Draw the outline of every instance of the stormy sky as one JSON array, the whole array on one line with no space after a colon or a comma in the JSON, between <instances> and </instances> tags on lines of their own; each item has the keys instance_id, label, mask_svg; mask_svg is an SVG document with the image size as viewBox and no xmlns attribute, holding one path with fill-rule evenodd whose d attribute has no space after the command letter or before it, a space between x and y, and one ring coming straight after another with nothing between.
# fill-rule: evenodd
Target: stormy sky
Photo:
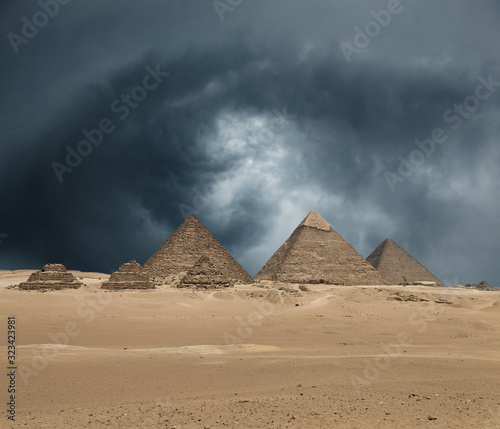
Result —
<instances>
[{"instance_id":1,"label":"stormy sky","mask_svg":"<svg viewBox=\"0 0 500 429\"><path fill-rule=\"evenodd\" d=\"M44 263L59 262L71 269L110 272L132 258L143 264L189 214L194 213L252 276L259 270L311 209L315 209L365 258L384 238L391 237L448 285L486 280L500 287L499 152L500 136L500 4L496 1L443 0L439 1L212 0L119 0L30 0L0 3L0 269L38 268Z\"/></svg>"}]
</instances>

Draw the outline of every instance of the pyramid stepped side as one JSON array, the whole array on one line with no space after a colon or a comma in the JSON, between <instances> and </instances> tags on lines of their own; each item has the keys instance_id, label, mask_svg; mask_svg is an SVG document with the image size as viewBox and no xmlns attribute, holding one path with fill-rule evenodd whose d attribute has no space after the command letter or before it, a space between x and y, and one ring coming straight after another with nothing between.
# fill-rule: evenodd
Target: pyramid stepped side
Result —
<instances>
[{"instance_id":1,"label":"pyramid stepped side","mask_svg":"<svg viewBox=\"0 0 500 429\"><path fill-rule=\"evenodd\" d=\"M378 269L382 259L382 255L384 248L386 244L386 240L384 240L380 245L376 247L373 251L366 259L366 261L370 263L375 269Z\"/></svg>"},{"instance_id":2,"label":"pyramid stepped side","mask_svg":"<svg viewBox=\"0 0 500 429\"><path fill-rule=\"evenodd\" d=\"M262 268L254 277L257 280L264 280L279 281L281 276L282 270L290 252L298 238L300 234L301 229L299 226L285 242L272 256Z\"/></svg>"},{"instance_id":3,"label":"pyramid stepped side","mask_svg":"<svg viewBox=\"0 0 500 429\"><path fill-rule=\"evenodd\" d=\"M233 286L233 282L228 278L218 269L217 269L207 256L202 256L188 272L186 276L181 281L178 287L190 287L206 289L218 289Z\"/></svg>"},{"instance_id":4,"label":"pyramid stepped side","mask_svg":"<svg viewBox=\"0 0 500 429\"><path fill-rule=\"evenodd\" d=\"M142 266L135 261L131 261L124 264L115 272L111 276L109 280L101 285L102 289L116 290L129 289L154 289L155 287L148 274L142 271Z\"/></svg>"},{"instance_id":5,"label":"pyramid stepped side","mask_svg":"<svg viewBox=\"0 0 500 429\"><path fill-rule=\"evenodd\" d=\"M435 282L436 285L443 286L442 282L414 258L392 240L386 239L365 259L377 269L385 280L390 284L412 283L421 281L428 282Z\"/></svg>"},{"instance_id":6,"label":"pyramid stepped side","mask_svg":"<svg viewBox=\"0 0 500 429\"><path fill-rule=\"evenodd\" d=\"M75 289L80 287L83 285L81 282L77 281L73 274L67 271L65 266L61 264L45 264L42 269L34 273L32 273L27 281L20 284L19 288L23 290L59 289Z\"/></svg>"},{"instance_id":7,"label":"pyramid stepped side","mask_svg":"<svg viewBox=\"0 0 500 429\"><path fill-rule=\"evenodd\" d=\"M153 277L165 277L182 274L185 275L202 256L207 256L217 269L218 269L226 276L231 279L242 282L251 282L251 278L241 266L208 230L196 217L192 215L184 222L143 266L144 270Z\"/></svg>"},{"instance_id":8,"label":"pyramid stepped side","mask_svg":"<svg viewBox=\"0 0 500 429\"><path fill-rule=\"evenodd\" d=\"M289 238L278 250L255 277L259 280L269 280L298 283L323 283L345 285L381 285L385 283L380 274L357 253L355 249L333 230L329 224L315 212L311 212L296 229Z\"/></svg>"},{"instance_id":9,"label":"pyramid stepped side","mask_svg":"<svg viewBox=\"0 0 500 429\"><path fill-rule=\"evenodd\" d=\"M272 256L254 278L257 280L266 280L279 281L285 262L290 252L299 236L303 226L315 227L315 228L327 231L332 230L331 226L315 211L311 211L298 226L293 232L292 234L285 242Z\"/></svg>"}]
</instances>

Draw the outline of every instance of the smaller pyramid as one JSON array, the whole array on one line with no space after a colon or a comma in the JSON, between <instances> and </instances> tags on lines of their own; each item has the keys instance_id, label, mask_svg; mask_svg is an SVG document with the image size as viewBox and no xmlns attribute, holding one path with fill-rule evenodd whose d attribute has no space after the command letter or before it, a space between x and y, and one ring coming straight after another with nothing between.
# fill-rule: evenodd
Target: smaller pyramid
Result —
<instances>
[{"instance_id":1,"label":"smaller pyramid","mask_svg":"<svg viewBox=\"0 0 500 429\"><path fill-rule=\"evenodd\" d=\"M111 275L110 279L102 284L101 288L104 289L116 290L129 289L154 289L155 287L147 273L143 272L141 265L134 260L123 264L122 264L118 270Z\"/></svg>"},{"instance_id":2,"label":"smaller pyramid","mask_svg":"<svg viewBox=\"0 0 500 429\"><path fill-rule=\"evenodd\" d=\"M219 289L233 286L233 282L218 269L210 260L208 256L204 256L199 259L182 279L178 287L182 288L185 287L190 287L204 289Z\"/></svg>"},{"instance_id":3,"label":"smaller pyramid","mask_svg":"<svg viewBox=\"0 0 500 429\"><path fill-rule=\"evenodd\" d=\"M488 291L495 291L496 289L487 282L483 280L475 287L478 289Z\"/></svg>"},{"instance_id":4,"label":"smaller pyramid","mask_svg":"<svg viewBox=\"0 0 500 429\"><path fill-rule=\"evenodd\" d=\"M384 279L390 284L396 285L403 284L409 284L423 282L429 282L434 283L438 286L443 286L442 282L436 277L414 258L392 240L387 237L366 259L369 263L378 270Z\"/></svg>"},{"instance_id":5,"label":"smaller pyramid","mask_svg":"<svg viewBox=\"0 0 500 429\"><path fill-rule=\"evenodd\" d=\"M32 273L27 281L20 284L19 288L23 290L47 290L54 289L58 290L70 288L71 289L75 289L81 287L82 283L76 280L72 273L68 272L63 264L46 264L39 271Z\"/></svg>"}]
</instances>

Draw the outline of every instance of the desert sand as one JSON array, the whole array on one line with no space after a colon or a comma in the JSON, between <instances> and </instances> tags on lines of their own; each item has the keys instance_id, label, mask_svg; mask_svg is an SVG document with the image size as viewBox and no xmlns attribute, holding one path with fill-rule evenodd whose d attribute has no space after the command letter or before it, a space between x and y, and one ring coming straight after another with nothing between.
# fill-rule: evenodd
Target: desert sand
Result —
<instances>
[{"instance_id":1,"label":"desert sand","mask_svg":"<svg viewBox=\"0 0 500 429\"><path fill-rule=\"evenodd\" d=\"M308 285L309 291L299 290L298 285L262 281L217 291L198 291L165 287L153 290L102 291L98 288L110 275L72 271L85 286L79 289L42 292L6 288L26 280L32 271L0 271L1 353L5 368L7 351L7 316L17 316L17 421L11 425L7 419L7 405L2 406L0 427L29 428L344 428L500 428L500 293L456 288L416 286L354 286ZM8 377L3 376L2 403L6 404Z\"/></svg>"}]
</instances>

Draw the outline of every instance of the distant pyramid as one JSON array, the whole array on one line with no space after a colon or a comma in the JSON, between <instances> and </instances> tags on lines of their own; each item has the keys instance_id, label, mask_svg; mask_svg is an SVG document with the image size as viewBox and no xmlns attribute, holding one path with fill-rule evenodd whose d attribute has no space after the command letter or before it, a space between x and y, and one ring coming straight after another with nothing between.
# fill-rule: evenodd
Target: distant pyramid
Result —
<instances>
[{"instance_id":1,"label":"distant pyramid","mask_svg":"<svg viewBox=\"0 0 500 429\"><path fill-rule=\"evenodd\" d=\"M384 279L390 284L412 283L421 281L428 282L435 282L436 285L443 286L442 282L438 279L414 258L392 240L387 238L365 259L378 270Z\"/></svg>"},{"instance_id":2,"label":"distant pyramid","mask_svg":"<svg viewBox=\"0 0 500 429\"><path fill-rule=\"evenodd\" d=\"M117 290L126 289L151 289L155 288L154 284L151 281L148 274L143 272L140 264L139 264L135 260L122 264L117 271L113 273L108 281L103 283L101 287L103 289Z\"/></svg>"},{"instance_id":3,"label":"distant pyramid","mask_svg":"<svg viewBox=\"0 0 500 429\"><path fill-rule=\"evenodd\" d=\"M200 258L188 272L186 276L182 279L178 287L190 287L206 289L215 289L228 287L232 287L232 281L228 278L218 269L214 265L206 255Z\"/></svg>"},{"instance_id":4,"label":"distant pyramid","mask_svg":"<svg viewBox=\"0 0 500 429\"><path fill-rule=\"evenodd\" d=\"M31 274L28 280L20 284L18 288L25 290L38 290L57 289L57 290L70 288L75 289L81 287L82 283L76 280L72 273L68 272L63 264L47 264L42 267L42 269Z\"/></svg>"},{"instance_id":5,"label":"distant pyramid","mask_svg":"<svg viewBox=\"0 0 500 429\"><path fill-rule=\"evenodd\" d=\"M487 282L483 280L477 285L476 286L477 289L489 291L495 291L496 289Z\"/></svg>"},{"instance_id":6,"label":"distant pyramid","mask_svg":"<svg viewBox=\"0 0 500 429\"><path fill-rule=\"evenodd\" d=\"M379 273L359 255L353 247L348 243L315 211L311 211L295 230L285 243L279 248L255 277L255 279L299 283L322 283L346 285L380 285L385 283Z\"/></svg>"},{"instance_id":7,"label":"distant pyramid","mask_svg":"<svg viewBox=\"0 0 500 429\"><path fill-rule=\"evenodd\" d=\"M191 215L182 224L154 254L143 266L143 269L153 277L168 277L182 274L185 275L202 256L208 256L212 264L226 277L233 280L243 282L251 282L251 278L241 266L195 216Z\"/></svg>"}]
</instances>

